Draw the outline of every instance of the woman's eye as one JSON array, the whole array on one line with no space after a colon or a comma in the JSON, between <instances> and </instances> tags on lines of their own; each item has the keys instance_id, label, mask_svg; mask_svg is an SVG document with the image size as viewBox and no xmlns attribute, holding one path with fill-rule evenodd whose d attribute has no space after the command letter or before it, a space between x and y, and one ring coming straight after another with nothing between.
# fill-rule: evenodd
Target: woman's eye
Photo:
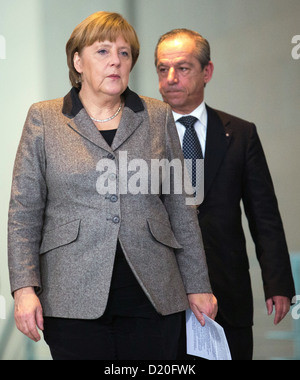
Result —
<instances>
[{"instance_id":1,"label":"woman's eye","mask_svg":"<svg viewBox=\"0 0 300 380\"><path fill-rule=\"evenodd\" d=\"M98 53L101 55L105 55L107 52L108 51L104 49L100 49L99 51L98 49Z\"/></svg>"},{"instance_id":2,"label":"woman's eye","mask_svg":"<svg viewBox=\"0 0 300 380\"><path fill-rule=\"evenodd\" d=\"M121 54L121 56L126 57L126 58L129 57L129 52L125 51L122 51Z\"/></svg>"}]
</instances>

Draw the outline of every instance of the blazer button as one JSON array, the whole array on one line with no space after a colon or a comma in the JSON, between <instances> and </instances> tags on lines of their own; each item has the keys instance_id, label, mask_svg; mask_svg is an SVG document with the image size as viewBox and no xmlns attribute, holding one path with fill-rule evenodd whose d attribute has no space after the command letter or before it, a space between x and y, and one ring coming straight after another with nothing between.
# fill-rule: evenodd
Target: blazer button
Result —
<instances>
[{"instance_id":1,"label":"blazer button","mask_svg":"<svg viewBox=\"0 0 300 380\"><path fill-rule=\"evenodd\" d=\"M112 219L114 224L116 224L120 223L120 218L118 216L114 216L116 217L112 217L114 218Z\"/></svg>"},{"instance_id":2,"label":"blazer button","mask_svg":"<svg viewBox=\"0 0 300 380\"><path fill-rule=\"evenodd\" d=\"M112 181L116 181L117 177L116 174L112 173L110 174L109 175L109 179Z\"/></svg>"},{"instance_id":3,"label":"blazer button","mask_svg":"<svg viewBox=\"0 0 300 380\"><path fill-rule=\"evenodd\" d=\"M117 195L113 195L110 197L110 201L114 203L118 201L118 196Z\"/></svg>"},{"instance_id":4,"label":"blazer button","mask_svg":"<svg viewBox=\"0 0 300 380\"><path fill-rule=\"evenodd\" d=\"M115 156L113 154L109 153L107 156L107 158L111 160L115 160Z\"/></svg>"}]
</instances>

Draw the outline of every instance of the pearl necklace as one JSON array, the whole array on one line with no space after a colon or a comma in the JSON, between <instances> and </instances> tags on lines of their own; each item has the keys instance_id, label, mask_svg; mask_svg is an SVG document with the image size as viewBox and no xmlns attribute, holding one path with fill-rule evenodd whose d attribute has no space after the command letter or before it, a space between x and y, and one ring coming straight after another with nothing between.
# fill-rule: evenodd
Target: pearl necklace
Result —
<instances>
[{"instance_id":1,"label":"pearl necklace","mask_svg":"<svg viewBox=\"0 0 300 380\"><path fill-rule=\"evenodd\" d=\"M100 123L104 123L108 122L112 120L118 116L122 108L122 101L120 105L120 106L116 113L112 116L109 118L101 120L102 119L96 119L91 116L90 115L91 120L93 120L95 122Z\"/></svg>"}]
</instances>

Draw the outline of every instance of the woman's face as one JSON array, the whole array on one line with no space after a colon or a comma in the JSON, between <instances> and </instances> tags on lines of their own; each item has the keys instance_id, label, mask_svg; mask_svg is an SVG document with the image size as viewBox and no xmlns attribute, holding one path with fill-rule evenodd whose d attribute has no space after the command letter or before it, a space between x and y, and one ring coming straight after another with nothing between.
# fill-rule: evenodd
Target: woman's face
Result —
<instances>
[{"instance_id":1,"label":"woman's face","mask_svg":"<svg viewBox=\"0 0 300 380\"><path fill-rule=\"evenodd\" d=\"M84 48L81 54L75 52L74 59L74 66L78 73L80 73L82 78L82 90L92 92L97 95L105 95L114 96L121 95L126 89L128 85L130 72L132 67L132 55L130 46L121 35L115 42L106 41L102 42L96 42L92 45Z\"/></svg>"}]
</instances>

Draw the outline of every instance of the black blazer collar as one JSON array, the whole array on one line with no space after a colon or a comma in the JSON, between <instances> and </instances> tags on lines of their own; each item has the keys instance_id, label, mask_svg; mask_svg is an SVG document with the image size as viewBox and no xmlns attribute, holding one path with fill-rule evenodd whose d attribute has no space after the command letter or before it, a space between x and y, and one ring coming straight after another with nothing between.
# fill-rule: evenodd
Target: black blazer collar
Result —
<instances>
[{"instance_id":1,"label":"black blazer collar","mask_svg":"<svg viewBox=\"0 0 300 380\"><path fill-rule=\"evenodd\" d=\"M73 87L69 93L64 97L63 108L62 110L63 114L70 118L76 117L78 113L82 110L83 106L81 101L79 97L79 90ZM144 106L140 97L135 93L128 88L127 88L123 94L125 101L125 107L130 108L133 112L137 113L143 111L144 111Z\"/></svg>"}]
</instances>

